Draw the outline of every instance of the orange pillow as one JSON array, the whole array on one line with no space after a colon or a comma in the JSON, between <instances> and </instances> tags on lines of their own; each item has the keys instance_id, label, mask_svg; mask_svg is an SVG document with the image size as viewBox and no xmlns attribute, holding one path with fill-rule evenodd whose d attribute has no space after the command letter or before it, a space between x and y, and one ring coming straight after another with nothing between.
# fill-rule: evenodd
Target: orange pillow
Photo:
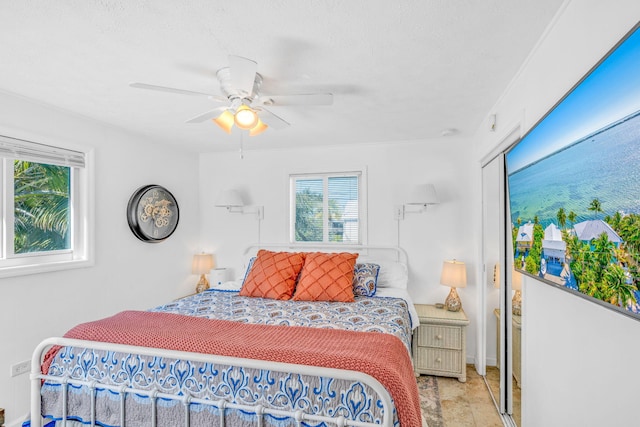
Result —
<instances>
[{"instance_id":1,"label":"orange pillow","mask_svg":"<svg viewBox=\"0 0 640 427\"><path fill-rule=\"evenodd\" d=\"M354 267L358 254L348 253L327 253L315 252L306 254L305 262L293 298L297 301L329 301L354 302L353 283Z\"/></svg>"},{"instance_id":2,"label":"orange pillow","mask_svg":"<svg viewBox=\"0 0 640 427\"><path fill-rule=\"evenodd\" d=\"M294 292L296 281L304 263L305 257L305 253L279 252L273 252L265 250L259 250L255 260L239 294L240 296L258 297L285 300L290 300Z\"/></svg>"}]
</instances>

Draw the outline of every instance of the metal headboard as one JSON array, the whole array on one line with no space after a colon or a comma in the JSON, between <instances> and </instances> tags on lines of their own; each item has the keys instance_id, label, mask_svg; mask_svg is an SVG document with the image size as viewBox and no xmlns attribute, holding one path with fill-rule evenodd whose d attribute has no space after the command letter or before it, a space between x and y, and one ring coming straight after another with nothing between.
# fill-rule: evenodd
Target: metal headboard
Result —
<instances>
[{"instance_id":1,"label":"metal headboard","mask_svg":"<svg viewBox=\"0 0 640 427\"><path fill-rule=\"evenodd\" d=\"M313 251L320 252L351 252L369 256L377 254L383 255L387 259L392 259L405 265L408 265L408 257L407 253L403 248L396 246L362 245L336 244L306 243L298 243L294 244L288 243L261 243L248 246L243 250L243 257L256 252L260 249L287 251L300 251L309 252Z\"/></svg>"}]
</instances>

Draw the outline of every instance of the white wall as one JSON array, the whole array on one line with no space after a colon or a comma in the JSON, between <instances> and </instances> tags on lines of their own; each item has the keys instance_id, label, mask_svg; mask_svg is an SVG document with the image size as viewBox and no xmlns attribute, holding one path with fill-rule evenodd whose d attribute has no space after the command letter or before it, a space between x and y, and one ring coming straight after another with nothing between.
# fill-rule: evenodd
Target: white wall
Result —
<instances>
[{"instance_id":1,"label":"white wall","mask_svg":"<svg viewBox=\"0 0 640 427\"><path fill-rule=\"evenodd\" d=\"M10 365L29 359L38 342L49 336L60 336L75 324L107 316L126 309L146 309L192 291L196 278L190 274L191 256L201 249L197 240L198 213L197 156L171 150L90 120L32 103L20 98L0 94L0 133L46 143L64 143L95 148L95 265L89 268L0 279L0 392L0 406L6 409L7 426L17 425L29 409L28 374L10 378ZM135 238L128 228L125 211L129 197L140 186L153 183L163 185L173 193L181 208L180 222L176 231L167 241L157 244L144 243Z\"/></svg>"},{"instance_id":2,"label":"white wall","mask_svg":"<svg viewBox=\"0 0 640 427\"><path fill-rule=\"evenodd\" d=\"M538 283L526 276L523 298L523 330L526 335L523 362L527 365L522 377L526 387L522 394L526 400L523 414L524 426L637 426L638 420L635 411L637 405L638 356L640 352L640 322L558 289Z\"/></svg>"},{"instance_id":3,"label":"white wall","mask_svg":"<svg viewBox=\"0 0 640 427\"><path fill-rule=\"evenodd\" d=\"M261 242L288 243L289 205L288 174L299 172L318 172L366 169L368 180L368 244L396 246L400 227L400 245L408 251L410 270L409 290L416 303L444 302L449 289L438 284L443 260L455 258L467 263L469 286L459 291L466 312L474 323L477 280L475 276L477 252L477 238L475 224L469 214L478 196L473 192L471 182L475 164L471 160L469 140L444 138L436 140L368 145L357 147L337 147L280 151L247 151L243 160L237 152L224 154L213 153L202 155L200 165L201 215L203 245L215 253L219 266L238 268L242 263L241 253L245 247L258 241L258 221L252 216L227 213L226 209L214 206L217 195L224 189L232 188L241 191L246 204L264 205L264 219L261 225ZM393 216L393 207L406 201L414 185L433 183L442 203L430 207L427 212L408 214L398 225ZM469 327L467 355L471 361L475 352L475 327Z\"/></svg>"},{"instance_id":4,"label":"white wall","mask_svg":"<svg viewBox=\"0 0 640 427\"><path fill-rule=\"evenodd\" d=\"M606 425L616 426L635 425L637 417L633 413L637 399L637 356L640 352L640 322L534 280L526 278L523 293L522 427L583 425L587 426ZM634 26L640 17L640 3L636 0L620 0L609 2L585 0L568 2L565 8L519 75L489 114L497 114L498 132L490 133L486 122L478 133L478 159L494 149L518 123L525 132L538 120Z\"/></svg>"}]
</instances>

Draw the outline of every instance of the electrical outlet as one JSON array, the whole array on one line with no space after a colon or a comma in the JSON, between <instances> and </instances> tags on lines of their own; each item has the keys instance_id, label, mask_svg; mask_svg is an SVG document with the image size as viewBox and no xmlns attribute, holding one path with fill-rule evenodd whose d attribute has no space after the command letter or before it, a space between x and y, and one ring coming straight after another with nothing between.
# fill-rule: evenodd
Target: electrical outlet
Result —
<instances>
[{"instance_id":1,"label":"electrical outlet","mask_svg":"<svg viewBox=\"0 0 640 427\"><path fill-rule=\"evenodd\" d=\"M24 374L30 372L30 367L31 363L30 360L25 360L25 361L12 365L10 374L12 378L13 377Z\"/></svg>"}]
</instances>

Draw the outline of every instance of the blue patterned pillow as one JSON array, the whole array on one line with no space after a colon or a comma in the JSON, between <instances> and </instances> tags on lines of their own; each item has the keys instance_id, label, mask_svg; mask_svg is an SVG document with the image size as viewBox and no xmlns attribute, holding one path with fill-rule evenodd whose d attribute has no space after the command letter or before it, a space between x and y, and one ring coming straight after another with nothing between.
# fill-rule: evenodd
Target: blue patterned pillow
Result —
<instances>
[{"instance_id":1,"label":"blue patterned pillow","mask_svg":"<svg viewBox=\"0 0 640 427\"><path fill-rule=\"evenodd\" d=\"M243 278L242 284L243 286L251 269L256 259L256 256L252 256L249 261L246 269L245 274Z\"/></svg>"},{"instance_id":2,"label":"blue patterned pillow","mask_svg":"<svg viewBox=\"0 0 640 427\"><path fill-rule=\"evenodd\" d=\"M354 268L353 289L354 295L358 296L375 296L378 275L380 268L379 264L368 263L356 263Z\"/></svg>"}]
</instances>

